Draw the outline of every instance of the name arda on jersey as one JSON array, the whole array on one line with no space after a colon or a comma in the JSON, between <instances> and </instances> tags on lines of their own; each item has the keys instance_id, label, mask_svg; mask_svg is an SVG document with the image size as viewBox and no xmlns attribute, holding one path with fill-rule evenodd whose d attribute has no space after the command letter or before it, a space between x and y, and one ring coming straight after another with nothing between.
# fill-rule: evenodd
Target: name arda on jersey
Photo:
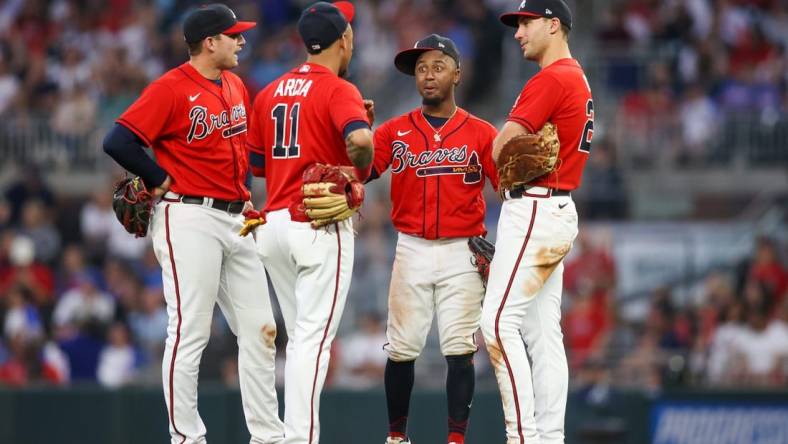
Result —
<instances>
[{"instance_id":1,"label":"name arda on jersey","mask_svg":"<svg viewBox=\"0 0 788 444\"><path fill-rule=\"evenodd\" d=\"M222 131L223 138L229 138L247 131L246 116L246 112L243 104L239 104L232 107L230 113L225 110L218 114L209 114L207 108L203 106L197 105L192 108L189 113L189 118L191 122L189 131L187 135L187 143L191 143L194 140L201 140L207 137L216 130L228 127ZM243 122L232 124L233 123L243 119Z\"/></svg>"},{"instance_id":2,"label":"name arda on jersey","mask_svg":"<svg viewBox=\"0 0 788 444\"><path fill-rule=\"evenodd\" d=\"M294 78L280 80L273 97L284 96L294 97L299 96L306 97L314 81L310 79Z\"/></svg>"},{"instance_id":3,"label":"name arda on jersey","mask_svg":"<svg viewBox=\"0 0 788 444\"><path fill-rule=\"evenodd\" d=\"M468 184L479 183L482 179L482 167L479 162L477 153L473 151L468 157L468 146L448 148L440 148L433 150L426 150L417 155L411 152L407 143L397 140L392 143L392 159L391 170L392 174L398 174L404 171L406 167L414 169L417 176L422 177L446 175L463 175L463 183ZM440 165L444 163L454 164L456 165Z\"/></svg>"}]
</instances>

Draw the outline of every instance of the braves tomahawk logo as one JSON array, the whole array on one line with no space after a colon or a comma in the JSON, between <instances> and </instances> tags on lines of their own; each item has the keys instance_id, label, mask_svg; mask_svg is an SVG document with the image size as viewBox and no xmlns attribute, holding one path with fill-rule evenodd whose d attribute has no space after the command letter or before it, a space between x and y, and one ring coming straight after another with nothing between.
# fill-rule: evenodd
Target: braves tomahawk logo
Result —
<instances>
[{"instance_id":1,"label":"braves tomahawk logo","mask_svg":"<svg viewBox=\"0 0 788 444\"><path fill-rule=\"evenodd\" d=\"M201 140L207 137L216 130L229 127L221 131L223 138L228 138L242 133L247 130L246 117L246 112L243 104L239 104L232 107L229 114L227 109L218 114L210 114L205 106L193 106L189 113L190 127L187 137L187 143L190 143L194 140Z\"/></svg>"},{"instance_id":2,"label":"braves tomahawk logo","mask_svg":"<svg viewBox=\"0 0 788 444\"><path fill-rule=\"evenodd\" d=\"M478 154L474 150L468 157L468 146L448 148L439 148L435 150L426 150L417 155L411 152L407 143L398 140L392 143L392 174L399 174L407 167L414 169L417 177L423 177L439 175L463 175L463 183L468 184L479 183L482 178L482 167L478 160ZM455 165L439 165L444 163Z\"/></svg>"}]
</instances>

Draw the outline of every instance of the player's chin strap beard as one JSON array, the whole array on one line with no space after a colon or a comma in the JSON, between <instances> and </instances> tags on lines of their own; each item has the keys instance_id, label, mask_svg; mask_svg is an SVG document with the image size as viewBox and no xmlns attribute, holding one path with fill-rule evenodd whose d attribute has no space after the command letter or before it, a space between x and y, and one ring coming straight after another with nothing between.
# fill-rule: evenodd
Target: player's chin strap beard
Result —
<instances>
[{"instance_id":1,"label":"player's chin strap beard","mask_svg":"<svg viewBox=\"0 0 788 444\"><path fill-rule=\"evenodd\" d=\"M422 103L424 106L435 107L439 106L445 99L442 97L437 97L431 98L423 97Z\"/></svg>"}]
</instances>

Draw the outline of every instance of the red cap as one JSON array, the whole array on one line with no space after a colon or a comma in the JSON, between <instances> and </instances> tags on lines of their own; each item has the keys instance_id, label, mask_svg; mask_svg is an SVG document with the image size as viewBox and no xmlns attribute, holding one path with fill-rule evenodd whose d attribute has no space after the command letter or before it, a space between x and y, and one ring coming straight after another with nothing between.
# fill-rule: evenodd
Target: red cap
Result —
<instances>
[{"instance_id":1,"label":"red cap","mask_svg":"<svg viewBox=\"0 0 788 444\"><path fill-rule=\"evenodd\" d=\"M353 21L355 10L353 4L348 1L339 1L332 3L332 4L339 9L342 14L349 23Z\"/></svg>"},{"instance_id":2,"label":"red cap","mask_svg":"<svg viewBox=\"0 0 788 444\"><path fill-rule=\"evenodd\" d=\"M227 35L241 33L250 29L256 26L256 22L242 21L238 21L234 25L227 29L221 33Z\"/></svg>"}]
</instances>

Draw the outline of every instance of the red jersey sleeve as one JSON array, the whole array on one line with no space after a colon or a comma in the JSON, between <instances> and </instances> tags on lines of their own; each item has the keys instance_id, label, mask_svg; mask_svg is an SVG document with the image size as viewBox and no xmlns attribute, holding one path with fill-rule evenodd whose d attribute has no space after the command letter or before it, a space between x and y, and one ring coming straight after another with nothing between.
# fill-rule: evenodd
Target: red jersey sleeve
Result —
<instances>
[{"instance_id":1,"label":"red jersey sleeve","mask_svg":"<svg viewBox=\"0 0 788 444\"><path fill-rule=\"evenodd\" d=\"M329 102L331 105L331 118L334 126L341 134L344 130L346 125L354 121L363 121L369 124L361 95L357 88L348 82L342 81L332 93Z\"/></svg>"},{"instance_id":2,"label":"red jersey sleeve","mask_svg":"<svg viewBox=\"0 0 788 444\"><path fill-rule=\"evenodd\" d=\"M496 166L493 157L493 142L497 134L497 132L493 126L488 126L489 130L485 132L482 141L482 152L484 157L482 160L482 167L491 184L496 192L498 189L499 179Z\"/></svg>"},{"instance_id":3,"label":"red jersey sleeve","mask_svg":"<svg viewBox=\"0 0 788 444\"><path fill-rule=\"evenodd\" d=\"M146 88L138 99L117 119L118 123L122 124L142 139L148 147L154 141L167 132L170 127L168 123L176 105L175 93L171 88L160 82L154 82Z\"/></svg>"},{"instance_id":4,"label":"red jersey sleeve","mask_svg":"<svg viewBox=\"0 0 788 444\"><path fill-rule=\"evenodd\" d=\"M383 174L388 168L391 163L391 158L392 154L391 149L391 125L385 124L376 129L374 133L374 150L373 167L379 176Z\"/></svg>"},{"instance_id":5,"label":"red jersey sleeve","mask_svg":"<svg viewBox=\"0 0 788 444\"><path fill-rule=\"evenodd\" d=\"M551 75L546 73L541 73L527 82L515 103L507 119L522 125L534 134L539 131L549 119L562 96L556 92L562 90L557 79Z\"/></svg>"}]
</instances>

